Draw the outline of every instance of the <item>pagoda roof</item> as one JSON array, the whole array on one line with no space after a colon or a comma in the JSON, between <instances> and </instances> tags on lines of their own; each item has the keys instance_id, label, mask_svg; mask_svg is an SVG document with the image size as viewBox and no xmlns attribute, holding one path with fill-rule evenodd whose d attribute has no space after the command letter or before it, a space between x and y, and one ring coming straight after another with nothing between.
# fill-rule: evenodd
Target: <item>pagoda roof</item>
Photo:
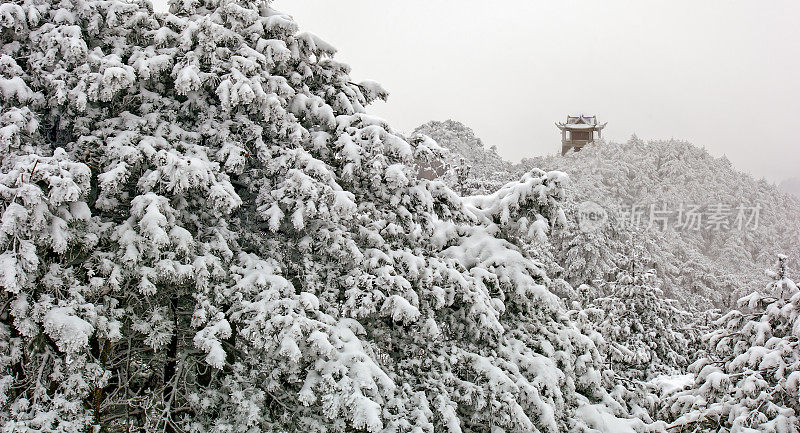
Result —
<instances>
[{"instance_id":1,"label":"pagoda roof","mask_svg":"<svg viewBox=\"0 0 800 433\"><path fill-rule=\"evenodd\" d=\"M582 130L601 130L606 126L607 122L600 124L597 121L596 116L586 116L582 114L575 116L567 116L567 122L557 122L556 125L559 129Z\"/></svg>"}]
</instances>

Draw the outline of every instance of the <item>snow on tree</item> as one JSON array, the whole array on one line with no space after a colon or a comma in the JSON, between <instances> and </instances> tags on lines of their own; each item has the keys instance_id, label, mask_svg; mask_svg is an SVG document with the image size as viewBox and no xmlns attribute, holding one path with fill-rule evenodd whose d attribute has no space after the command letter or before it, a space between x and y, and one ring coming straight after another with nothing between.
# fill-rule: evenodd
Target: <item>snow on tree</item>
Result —
<instances>
[{"instance_id":1,"label":"snow on tree","mask_svg":"<svg viewBox=\"0 0 800 433\"><path fill-rule=\"evenodd\" d=\"M621 272L616 281L610 283L608 288L599 288L605 295L594 300L589 307L605 310L606 314L597 325L599 332L606 338L608 358L614 371L628 379L645 380L659 374L672 374L680 372L683 366L687 365L687 340L681 329L687 321L687 313L677 307L674 300L665 299L661 291L648 282L653 278L649 271L631 274L626 272Z\"/></svg>"},{"instance_id":2,"label":"snow on tree","mask_svg":"<svg viewBox=\"0 0 800 433\"><path fill-rule=\"evenodd\" d=\"M347 66L332 59L335 49L263 2L240 0L172 1L168 14L155 14L147 1L17 1L0 5L0 145L2 149L0 248L0 348L0 423L5 431L187 431L552 432L598 428L627 415L605 392L600 378L601 356L593 342L569 320L543 264L509 240L541 238L560 220L561 174L532 171L490 195L463 199L441 182L418 179L413 164L439 152L428 139L405 140L384 121L365 113L365 106L387 93L374 82L353 83Z\"/></svg>"},{"instance_id":3,"label":"snow on tree","mask_svg":"<svg viewBox=\"0 0 800 433\"><path fill-rule=\"evenodd\" d=\"M431 121L416 128L413 134L430 137L444 148L437 171L437 176L463 195L476 194L484 194L492 192L507 182L522 174L514 164L504 160L498 155L494 146L487 149L481 139L477 137L472 129L459 122L452 120L444 121Z\"/></svg>"},{"instance_id":4,"label":"snow on tree","mask_svg":"<svg viewBox=\"0 0 800 433\"><path fill-rule=\"evenodd\" d=\"M792 267L800 266L797 243L787 242L800 236L800 219L791 216L800 214L800 201L766 182L736 171L726 158L714 158L704 149L676 140L646 142L634 136L625 143L604 142L598 145L589 145L582 152L523 159L519 165L503 160L490 152L468 127L453 121L427 123L416 130L435 138L451 155L442 157L455 167L463 156L470 171L466 190L485 193L533 168L564 171L571 176L566 188L564 208L570 222L576 221L575 208L583 202L593 202L607 211L610 222L604 233L580 231L573 225L551 236L557 261L564 271L560 276L577 286L598 278L614 265L621 249L617 244L633 237L646 244L656 270L656 282L666 295L679 300L686 309L697 310L723 306L729 308L755 285L762 284L763 272L777 252L787 252ZM681 230L674 227L649 227L648 215L650 208L676 210L682 205L730 206L729 230ZM761 207L758 224L751 224L742 231L737 221L740 207ZM643 214L642 227L625 227L625 214L631 212L633 204ZM451 186L457 185L456 179L444 176Z\"/></svg>"},{"instance_id":5,"label":"snow on tree","mask_svg":"<svg viewBox=\"0 0 800 433\"><path fill-rule=\"evenodd\" d=\"M628 269L621 269L616 278L607 282L599 282L598 286L581 285L577 291L581 302L573 302L570 315L582 328L587 335L591 335L605 362L603 373L605 383L611 391L611 395L631 413L648 422L654 421L661 401L650 381L665 375L683 374L693 352L690 344L693 336L686 331L690 322L688 313L679 308L677 301L665 298L663 292L653 285L653 269L638 269L629 265Z\"/></svg>"},{"instance_id":6,"label":"snow on tree","mask_svg":"<svg viewBox=\"0 0 800 433\"><path fill-rule=\"evenodd\" d=\"M690 368L696 375L693 385L687 390L676 393L664 404L664 418L673 419L669 431L800 432L800 402L799 396L800 370L800 347L798 343L800 316L800 292L794 282L788 278L786 271L786 257L780 255L777 272L769 272L773 280L764 291L774 296L756 292L739 300L740 309L732 311L717 320L718 327L704 337L711 349L710 353L694 362Z\"/></svg>"},{"instance_id":7,"label":"snow on tree","mask_svg":"<svg viewBox=\"0 0 800 433\"><path fill-rule=\"evenodd\" d=\"M791 252L798 247L791 240L800 236L800 219L786 216L800 213L800 202L764 181L736 171L727 159L713 157L704 149L676 140L646 142L634 136L625 143L604 142L599 145L589 145L579 153L524 159L517 170L525 170L531 167L568 172L570 179L566 193L568 199L577 202L592 201L604 208L610 215L623 216L635 204L642 213L644 234L639 240L648 244L648 252L655 260L658 284L666 294L681 301L687 309L731 306L731 292L737 292L733 302L762 281L762 272L778 251ZM719 205L730 205L729 229L680 230L673 227L649 227L649 208L675 210L680 206L702 205L709 209ZM758 224L752 224L741 230L736 222L739 207L760 207ZM628 233L636 235L636 228L615 227L623 240ZM797 257L790 256L791 266L798 266Z\"/></svg>"},{"instance_id":8,"label":"snow on tree","mask_svg":"<svg viewBox=\"0 0 800 433\"><path fill-rule=\"evenodd\" d=\"M587 229L581 226L580 204L568 198L565 204L566 212L569 216L565 225L554 231L550 238L555 259L563 268L560 275L572 285L576 287L585 284L594 284L613 279L615 273L624 259L624 253L627 243L631 240L628 232L619 230L620 226L614 219L602 222L600 226Z\"/></svg>"}]
</instances>

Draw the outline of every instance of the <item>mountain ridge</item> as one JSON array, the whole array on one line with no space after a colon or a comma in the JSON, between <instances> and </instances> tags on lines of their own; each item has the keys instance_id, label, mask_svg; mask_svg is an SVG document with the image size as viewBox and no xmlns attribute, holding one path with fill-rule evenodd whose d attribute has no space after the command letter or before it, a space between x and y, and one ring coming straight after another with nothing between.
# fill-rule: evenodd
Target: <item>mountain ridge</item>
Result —
<instances>
[{"instance_id":1,"label":"mountain ridge","mask_svg":"<svg viewBox=\"0 0 800 433\"><path fill-rule=\"evenodd\" d=\"M491 153L469 127L457 121L450 120L443 122L428 122L414 131L428 135L451 153L446 159L451 163L462 160L470 167L463 186L467 193L483 193L494 189L533 168L565 171L570 177L565 190L575 206L583 202L593 202L604 208L612 224L623 225L622 218L637 212L643 221L635 230L657 245L652 245L653 265L660 273L665 292L689 305L698 303L697 293L705 292L709 302L704 302L706 307L729 305L754 287L763 287L768 281L762 273L772 265L777 254L787 254L789 269L798 269L800 252L793 240L800 238L800 200L766 181L736 169L726 157L714 157L706 150L685 141L671 140L643 141L634 135L625 143L599 141L580 152L525 158L515 164ZM682 231L674 228L679 211L685 217L694 205L702 212L698 227ZM671 211L671 221L655 221L659 227L654 227L649 216ZM480 158L487 155L491 158L484 165ZM655 234L653 228L664 228ZM571 282L581 284L580 278Z\"/></svg>"}]
</instances>

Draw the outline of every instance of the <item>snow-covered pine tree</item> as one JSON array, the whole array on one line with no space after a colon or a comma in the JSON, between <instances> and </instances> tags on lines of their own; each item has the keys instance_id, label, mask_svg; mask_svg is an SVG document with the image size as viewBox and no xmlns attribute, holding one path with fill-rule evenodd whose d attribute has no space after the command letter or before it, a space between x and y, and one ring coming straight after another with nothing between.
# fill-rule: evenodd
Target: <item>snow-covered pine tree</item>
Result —
<instances>
[{"instance_id":1,"label":"snow-covered pine tree","mask_svg":"<svg viewBox=\"0 0 800 433\"><path fill-rule=\"evenodd\" d=\"M769 274L772 278L764 293L756 292L739 300L740 310L733 310L716 321L717 328L704 337L711 349L709 355L698 359L689 367L696 375L693 386L689 389L675 394L664 404L663 417L672 420L670 431L688 432L692 431L711 432L724 431L733 433L758 432L794 433L800 431L800 341L800 291L786 273L786 256L779 256L778 270Z\"/></svg>"},{"instance_id":2,"label":"snow-covered pine tree","mask_svg":"<svg viewBox=\"0 0 800 433\"><path fill-rule=\"evenodd\" d=\"M792 252L799 248L794 240L800 236L800 220L785 215L800 214L800 201L779 191L775 186L735 170L726 158L715 158L702 148L677 140L646 142L634 136L625 143L606 142L597 146L588 146L579 153L523 159L518 169L523 170L533 167L567 172L571 177L566 193L568 200L596 202L611 214L630 220L629 213L641 212L641 221L631 225L648 228L650 208L670 212L670 226L677 225L678 209L685 213L691 206L702 205L700 211L708 213L719 205L726 206L729 227L719 230L708 227L705 219L700 230L682 228L662 229L659 224L646 232L640 240L649 244L648 248L657 270L658 285L668 295L682 302L686 309L722 307L729 310L738 298L749 292L761 282L764 267L770 266L776 251L788 252L789 266L796 267L800 263Z\"/></svg>"},{"instance_id":3,"label":"snow-covered pine tree","mask_svg":"<svg viewBox=\"0 0 800 433\"><path fill-rule=\"evenodd\" d=\"M472 129L459 122L452 120L444 121L431 121L416 128L414 134L430 137L446 150L442 155L442 164L450 167L450 172L440 177L450 186L463 195L478 194L485 194L493 192L501 186L523 174L511 163L504 160L497 154L494 146L487 149L480 138L476 137Z\"/></svg>"},{"instance_id":4,"label":"snow-covered pine tree","mask_svg":"<svg viewBox=\"0 0 800 433\"><path fill-rule=\"evenodd\" d=\"M687 363L689 356L685 331L691 320L690 314L683 310L675 300L668 298L656 284L656 272L651 266L653 259L643 241L638 243L637 239L625 249L616 278L597 290L602 295L589 304L606 312L605 318L599 324L599 331L608 339L607 353L613 369L624 378L645 380L659 374L672 374L681 372Z\"/></svg>"},{"instance_id":5,"label":"snow-covered pine tree","mask_svg":"<svg viewBox=\"0 0 800 433\"><path fill-rule=\"evenodd\" d=\"M580 326L584 333L592 337L604 360L603 378L614 399L625 407L627 411L648 422L655 421L661 397L650 381L661 376L683 373L694 352L695 335L691 330L691 317L676 300L670 299L658 288L655 270L651 268L652 258L643 242L638 242L631 231L621 232L629 239L626 246L620 242L601 238L604 231L590 231L583 234L594 234L600 241L619 248L609 260L609 273L616 272L616 276L597 274L590 284L581 284L568 299L571 308L570 317Z\"/></svg>"},{"instance_id":6,"label":"snow-covered pine tree","mask_svg":"<svg viewBox=\"0 0 800 433\"><path fill-rule=\"evenodd\" d=\"M0 249L0 391L0 423L7 432L149 431L225 432L229 431L512 432L585 430L618 412L600 384L600 353L566 316L542 268L506 237L544 234L559 216L560 175L534 171L488 196L465 201L442 183L418 180L411 165L435 152L426 139L406 141L382 120L366 114L364 106L387 93L373 82L353 83L347 66L331 59L334 49L261 1L237 0L172 1L169 14L155 14L149 2L104 0L16 1L0 4L0 145L2 149Z\"/></svg>"},{"instance_id":7,"label":"snow-covered pine tree","mask_svg":"<svg viewBox=\"0 0 800 433\"><path fill-rule=\"evenodd\" d=\"M581 218L579 204L568 198L565 204L565 212L569 215L567 219L568 223L553 232L550 238L555 259L563 268L561 276L572 285L576 287L585 284L594 284L612 279L622 260L625 260L624 254L626 247L626 240L630 238L629 233L624 231L620 232L620 224L614 220L606 221L596 227L585 228L581 226Z\"/></svg>"},{"instance_id":8,"label":"snow-covered pine tree","mask_svg":"<svg viewBox=\"0 0 800 433\"><path fill-rule=\"evenodd\" d=\"M635 411L641 408L651 415L655 414L658 403L647 387L646 382L660 375L683 373L686 365L690 362L689 343L685 329L689 322L688 314L680 309L676 301L666 298L661 290L652 284L652 270L621 271L615 280L588 292L602 295L587 304L585 312L603 339L599 346L607 365L607 384L617 388L615 394Z\"/></svg>"}]
</instances>

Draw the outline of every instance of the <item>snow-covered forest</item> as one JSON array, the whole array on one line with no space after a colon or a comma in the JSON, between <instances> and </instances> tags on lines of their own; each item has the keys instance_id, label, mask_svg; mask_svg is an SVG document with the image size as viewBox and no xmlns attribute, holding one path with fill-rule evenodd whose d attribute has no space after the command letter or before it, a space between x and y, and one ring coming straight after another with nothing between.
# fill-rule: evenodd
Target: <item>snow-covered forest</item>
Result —
<instances>
[{"instance_id":1,"label":"snow-covered forest","mask_svg":"<svg viewBox=\"0 0 800 433\"><path fill-rule=\"evenodd\" d=\"M778 186L784 191L794 195L800 197L800 178L789 178L791 179L786 179L781 182Z\"/></svg>"},{"instance_id":2,"label":"snow-covered forest","mask_svg":"<svg viewBox=\"0 0 800 433\"><path fill-rule=\"evenodd\" d=\"M643 266L657 270L659 285L670 297L681 301L688 308L699 307L703 310L731 307L740 298L765 285L764 270L774 266L778 254L787 255L789 269L800 269L800 199L784 193L776 186L737 171L726 158L714 158L707 152L689 143L677 141L644 141L634 136L625 143L601 143L588 147L579 153L523 159L518 165L508 162L486 147L470 128L458 122L450 120L443 122L429 122L415 130L433 138L447 150L445 160L449 170L440 170L442 179L454 189L469 194L486 194L533 168L566 171L570 177L564 204L573 228L554 234L558 247L563 248L560 264L566 265L565 278L575 286L603 278L619 266L619 259L631 253L624 248L634 243L643 250L638 253ZM713 230L681 229L674 218L666 226L657 220L650 224L650 211L672 210L675 217L679 207L702 203L727 205L728 226ZM584 233L577 226L577 206L586 201L599 204L608 211L610 222L594 232ZM738 206L743 206L744 216L748 220L758 206L758 222L737 227ZM639 224L631 224L629 215L634 204L640 217ZM708 221L700 221L700 228L706 228Z\"/></svg>"},{"instance_id":3,"label":"snow-covered forest","mask_svg":"<svg viewBox=\"0 0 800 433\"><path fill-rule=\"evenodd\" d=\"M334 59L334 48L261 0L172 0L169 13L156 13L148 0L14 0L0 4L0 353L0 426L3 432L394 432L800 432L800 292L792 279L800 267L800 200L735 170L728 162L686 142L647 142L633 136L627 143L597 143L579 152L508 163L457 122L431 122L406 135L369 112L369 103L389 96L377 82L354 82L349 66ZM677 230L665 219L660 226L626 223L625 206L657 207L699 203L724 205L731 218L723 230ZM587 201L608 213L588 229L581 219ZM736 223L737 210L750 212Z\"/></svg>"}]
</instances>

